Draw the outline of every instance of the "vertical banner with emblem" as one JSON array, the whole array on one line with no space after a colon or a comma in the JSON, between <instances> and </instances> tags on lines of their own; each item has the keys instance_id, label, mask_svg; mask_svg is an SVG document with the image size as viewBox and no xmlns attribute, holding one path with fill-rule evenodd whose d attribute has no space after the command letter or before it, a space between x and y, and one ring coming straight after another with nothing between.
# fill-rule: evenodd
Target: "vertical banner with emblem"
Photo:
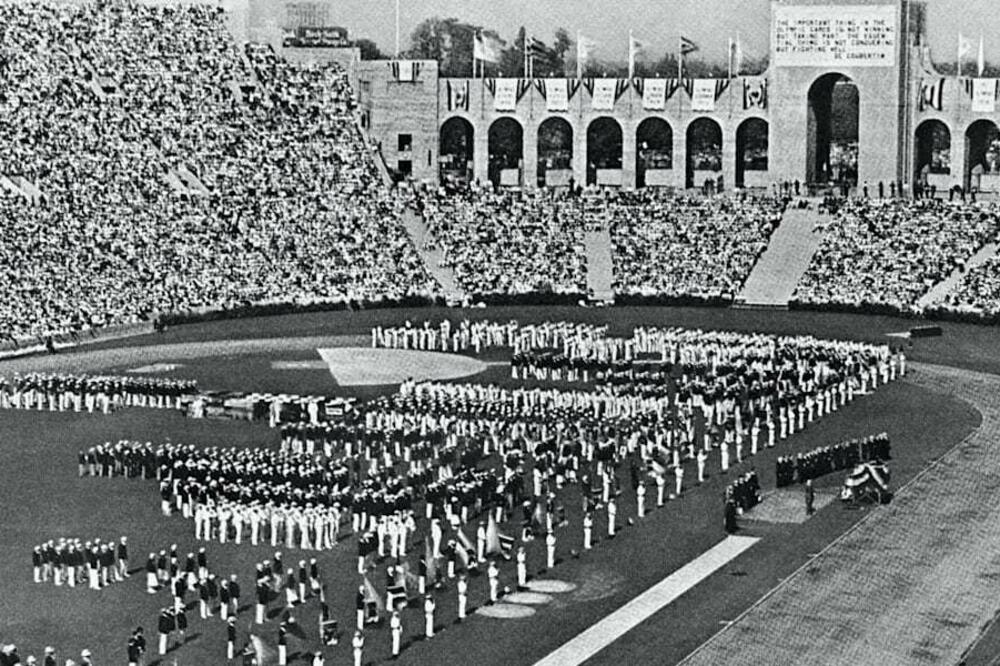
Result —
<instances>
[{"instance_id":1,"label":"vertical banner with emblem","mask_svg":"<svg viewBox=\"0 0 1000 666\"><path fill-rule=\"evenodd\" d=\"M447 82L448 94L448 111L469 111L469 80L450 80Z\"/></svg>"},{"instance_id":2,"label":"vertical banner with emblem","mask_svg":"<svg viewBox=\"0 0 1000 666\"><path fill-rule=\"evenodd\" d=\"M763 77L745 77L743 80L743 106L744 110L758 109L763 110L767 108L767 80Z\"/></svg>"}]
</instances>

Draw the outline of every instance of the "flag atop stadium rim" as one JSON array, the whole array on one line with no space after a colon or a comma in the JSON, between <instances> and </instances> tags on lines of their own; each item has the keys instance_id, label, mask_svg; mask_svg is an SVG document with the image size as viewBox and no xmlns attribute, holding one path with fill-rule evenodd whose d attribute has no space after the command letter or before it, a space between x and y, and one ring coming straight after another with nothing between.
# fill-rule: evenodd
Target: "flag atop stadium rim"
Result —
<instances>
[{"instance_id":1,"label":"flag atop stadium rim","mask_svg":"<svg viewBox=\"0 0 1000 666\"><path fill-rule=\"evenodd\" d=\"M699 50L699 46L694 42L688 38L681 36L680 39L680 52L683 57L691 53Z\"/></svg>"},{"instance_id":2,"label":"flag atop stadium rim","mask_svg":"<svg viewBox=\"0 0 1000 666\"><path fill-rule=\"evenodd\" d=\"M501 59L501 54L502 46L497 38L477 32L474 38L474 59L486 62L499 63Z\"/></svg>"}]
</instances>

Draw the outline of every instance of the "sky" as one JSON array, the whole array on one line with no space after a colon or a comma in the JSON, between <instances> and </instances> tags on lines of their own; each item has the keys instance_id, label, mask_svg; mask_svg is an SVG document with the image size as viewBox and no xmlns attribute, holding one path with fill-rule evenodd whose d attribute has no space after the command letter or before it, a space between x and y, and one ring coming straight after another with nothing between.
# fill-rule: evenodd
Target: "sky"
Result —
<instances>
[{"instance_id":1,"label":"sky","mask_svg":"<svg viewBox=\"0 0 1000 666\"><path fill-rule=\"evenodd\" d=\"M563 26L575 37L577 31L598 44L594 54L599 59L624 61L627 55L628 33L631 28L636 38L647 45L643 58L658 59L666 50L675 51L680 33L700 45L702 58L724 62L728 37L738 33L747 58L765 56L768 50L770 0L400 0L403 49L407 47L409 34L420 21L433 16L454 17L494 29L511 42L522 24L530 33L550 43L555 29ZM928 0L927 32L934 59L940 62L955 60L957 35L960 30L977 45L980 34L985 34L986 59L1000 65L1000 0ZM375 40L384 52L391 53L394 47L394 0L329 0L331 22L348 28L353 38L366 37Z\"/></svg>"}]
</instances>

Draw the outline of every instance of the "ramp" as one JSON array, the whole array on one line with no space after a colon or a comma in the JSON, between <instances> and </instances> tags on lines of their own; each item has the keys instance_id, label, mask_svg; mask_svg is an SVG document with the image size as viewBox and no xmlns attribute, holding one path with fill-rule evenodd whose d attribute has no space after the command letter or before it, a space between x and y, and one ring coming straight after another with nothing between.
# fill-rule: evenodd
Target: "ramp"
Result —
<instances>
[{"instance_id":1,"label":"ramp","mask_svg":"<svg viewBox=\"0 0 1000 666\"><path fill-rule=\"evenodd\" d=\"M926 294L918 300L917 305L921 308L925 308L945 300L948 294L956 288L966 274L971 270L987 262L997 254L998 248L997 243L988 243L969 259L965 267L956 269L949 277L937 284Z\"/></svg>"},{"instance_id":2,"label":"ramp","mask_svg":"<svg viewBox=\"0 0 1000 666\"><path fill-rule=\"evenodd\" d=\"M584 238L587 263L587 287L594 300L601 302L614 302L614 288L613 255L611 233L605 228L598 230L587 231Z\"/></svg>"},{"instance_id":3,"label":"ramp","mask_svg":"<svg viewBox=\"0 0 1000 666\"><path fill-rule=\"evenodd\" d=\"M754 267L737 299L737 303L749 307L786 307L793 295L797 284L807 269L822 240L822 233L812 231L821 218L815 211L789 208L784 214L780 225L771 238L767 248Z\"/></svg>"},{"instance_id":4,"label":"ramp","mask_svg":"<svg viewBox=\"0 0 1000 666\"><path fill-rule=\"evenodd\" d=\"M463 300L465 295L456 278L454 271L449 267L443 265L444 253L439 248L426 246L426 241L429 235L426 224L421 215L408 207L401 216L404 227L429 273L442 287L445 297L449 300Z\"/></svg>"}]
</instances>

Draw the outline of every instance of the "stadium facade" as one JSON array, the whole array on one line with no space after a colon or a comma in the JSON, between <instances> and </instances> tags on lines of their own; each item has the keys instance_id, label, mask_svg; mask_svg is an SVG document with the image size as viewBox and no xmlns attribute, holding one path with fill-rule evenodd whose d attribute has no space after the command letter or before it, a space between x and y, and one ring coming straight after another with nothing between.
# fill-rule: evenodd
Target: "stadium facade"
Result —
<instances>
[{"instance_id":1,"label":"stadium facade","mask_svg":"<svg viewBox=\"0 0 1000 666\"><path fill-rule=\"evenodd\" d=\"M918 182L942 190L956 186L1000 194L1000 113L997 106L998 80L976 77L975 64L966 68L965 76L945 76L935 71L925 41L925 6L916 0L776 0L772 3L769 66L762 75L715 79L444 78L433 61L356 61L352 79L357 85L363 123L391 171L423 181L474 180L512 186L584 184L687 187L764 187L781 182L850 187L894 183L908 189ZM269 3L262 0L220 0L234 18L231 23L238 37L278 42L282 23L304 3ZM299 57L334 57L320 49L285 49ZM349 25L349 16L335 19ZM323 0L308 5L323 8Z\"/></svg>"}]
</instances>

